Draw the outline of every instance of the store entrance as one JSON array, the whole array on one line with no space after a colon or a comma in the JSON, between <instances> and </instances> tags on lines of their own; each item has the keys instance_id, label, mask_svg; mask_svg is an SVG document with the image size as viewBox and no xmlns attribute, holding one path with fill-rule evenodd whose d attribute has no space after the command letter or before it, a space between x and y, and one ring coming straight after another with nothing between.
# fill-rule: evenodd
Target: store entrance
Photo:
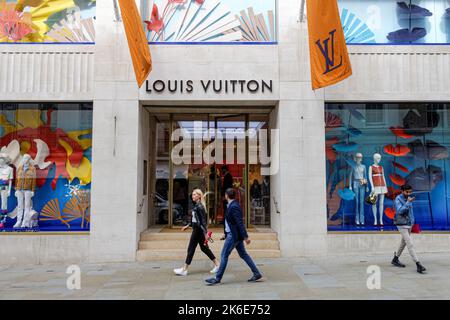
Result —
<instances>
[{"instance_id":1,"label":"store entrance","mask_svg":"<svg viewBox=\"0 0 450 320\"><path fill-rule=\"evenodd\" d=\"M151 113L156 124L155 133L153 157L155 165L153 181L149 184L153 190L151 194L153 199L149 209L150 215L150 224L173 227L180 227L187 224L191 219L192 202L190 196L194 189L201 189L205 194L208 222L211 227L223 225L226 204L224 196L226 189L232 188L236 191L237 199L243 209L244 219L247 226L256 225L270 225L270 199L269 176L261 176L261 164L249 162L251 153L258 153L260 141L255 140L259 130L269 130L269 118L267 113L255 114L245 114L237 112L224 113L184 114L176 113Z\"/></svg>"}]
</instances>

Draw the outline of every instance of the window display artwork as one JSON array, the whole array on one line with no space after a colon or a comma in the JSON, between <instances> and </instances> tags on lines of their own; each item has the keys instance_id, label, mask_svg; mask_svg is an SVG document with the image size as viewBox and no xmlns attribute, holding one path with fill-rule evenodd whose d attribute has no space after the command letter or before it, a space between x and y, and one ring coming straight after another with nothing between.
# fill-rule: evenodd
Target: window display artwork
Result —
<instances>
[{"instance_id":1,"label":"window display artwork","mask_svg":"<svg viewBox=\"0 0 450 320\"><path fill-rule=\"evenodd\" d=\"M0 42L23 43L49 42L64 43L93 43L95 40L95 30L94 26L96 9L96 0L0 0Z\"/></svg>"},{"instance_id":2,"label":"window display artwork","mask_svg":"<svg viewBox=\"0 0 450 320\"><path fill-rule=\"evenodd\" d=\"M450 43L450 0L407 0L403 1L381 0L376 1L370 0L340 0L338 1L341 12L341 19L347 44L369 44L373 43L386 44L443 44Z\"/></svg>"},{"instance_id":3,"label":"window display artwork","mask_svg":"<svg viewBox=\"0 0 450 320\"><path fill-rule=\"evenodd\" d=\"M182 0L178 1L164 0L144 0L144 11L142 15L145 21L147 38L151 42L216 42L231 43L235 42L266 43L276 42L276 0L270 0Z\"/></svg>"},{"instance_id":4,"label":"window display artwork","mask_svg":"<svg viewBox=\"0 0 450 320\"><path fill-rule=\"evenodd\" d=\"M2 103L0 111L0 181L1 203L0 231L88 231L90 226L91 147L92 143L92 104L26 104Z\"/></svg>"},{"instance_id":5,"label":"window display artwork","mask_svg":"<svg viewBox=\"0 0 450 320\"><path fill-rule=\"evenodd\" d=\"M393 202L396 196L400 194L400 187L406 184L412 186L416 198L413 209L417 221L423 230L450 230L449 214L450 196L449 190L450 177L447 173L450 167L449 153L450 143L450 105L429 103L373 104L343 104L332 103L326 104L325 113L327 184L327 210L329 231L378 230L396 230L392 220L395 213Z\"/></svg>"}]
</instances>

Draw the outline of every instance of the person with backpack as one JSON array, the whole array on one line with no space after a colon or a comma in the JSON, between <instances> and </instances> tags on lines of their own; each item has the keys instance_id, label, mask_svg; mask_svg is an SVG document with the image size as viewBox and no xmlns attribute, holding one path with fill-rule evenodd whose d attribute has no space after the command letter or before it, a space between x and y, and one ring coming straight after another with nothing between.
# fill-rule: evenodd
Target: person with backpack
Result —
<instances>
[{"instance_id":1,"label":"person with backpack","mask_svg":"<svg viewBox=\"0 0 450 320\"><path fill-rule=\"evenodd\" d=\"M413 210L413 202L416 198L412 196L413 191L412 187L408 185L401 186L402 193L396 197L394 203L396 212L394 218L394 222L402 237L400 245L396 253L394 253L394 257L391 263L394 266L403 268L406 266L400 262L399 259L406 245L413 260L416 264L418 273L423 273L427 270L420 262L415 250L411 237L411 230L415 222Z\"/></svg>"}]
</instances>

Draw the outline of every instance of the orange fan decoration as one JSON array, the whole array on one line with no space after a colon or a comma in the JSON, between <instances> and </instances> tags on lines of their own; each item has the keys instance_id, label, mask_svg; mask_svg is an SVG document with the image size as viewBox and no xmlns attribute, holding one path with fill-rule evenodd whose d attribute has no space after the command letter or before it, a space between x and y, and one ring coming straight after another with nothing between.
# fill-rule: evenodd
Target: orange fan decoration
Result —
<instances>
[{"instance_id":1,"label":"orange fan decoration","mask_svg":"<svg viewBox=\"0 0 450 320\"><path fill-rule=\"evenodd\" d=\"M391 132L396 136L399 137L406 139L409 139L414 137L414 136L406 134L404 131L404 128L400 127L390 127Z\"/></svg>"}]
</instances>

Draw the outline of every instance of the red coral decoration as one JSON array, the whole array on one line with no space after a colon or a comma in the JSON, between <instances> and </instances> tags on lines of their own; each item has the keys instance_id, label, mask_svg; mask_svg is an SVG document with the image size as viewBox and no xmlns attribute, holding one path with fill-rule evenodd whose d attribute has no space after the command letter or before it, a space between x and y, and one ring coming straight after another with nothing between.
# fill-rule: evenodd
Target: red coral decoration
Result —
<instances>
[{"instance_id":1,"label":"red coral decoration","mask_svg":"<svg viewBox=\"0 0 450 320\"><path fill-rule=\"evenodd\" d=\"M408 170L409 169L400 164L396 162L393 162L393 166L398 169L405 173L409 174L411 172Z\"/></svg>"},{"instance_id":2,"label":"red coral decoration","mask_svg":"<svg viewBox=\"0 0 450 320\"><path fill-rule=\"evenodd\" d=\"M389 175L390 178L393 183L399 186L403 186L406 182L406 180L402 177L399 175L395 173L393 173Z\"/></svg>"},{"instance_id":3,"label":"red coral decoration","mask_svg":"<svg viewBox=\"0 0 450 320\"><path fill-rule=\"evenodd\" d=\"M390 219L394 219L395 215L395 210L393 208L389 207L388 206L385 210L385 215Z\"/></svg>"},{"instance_id":4,"label":"red coral decoration","mask_svg":"<svg viewBox=\"0 0 450 320\"><path fill-rule=\"evenodd\" d=\"M390 127L391 132L396 136L399 137L406 139L409 139L414 137L414 136L406 134L403 127Z\"/></svg>"},{"instance_id":5,"label":"red coral decoration","mask_svg":"<svg viewBox=\"0 0 450 320\"><path fill-rule=\"evenodd\" d=\"M13 10L8 10L6 8L0 11L0 37L4 36L11 40L15 41L19 41L23 39L27 35L35 31L23 20L24 16L24 13Z\"/></svg>"},{"instance_id":6,"label":"red coral decoration","mask_svg":"<svg viewBox=\"0 0 450 320\"><path fill-rule=\"evenodd\" d=\"M342 120L338 116L334 114L329 112L325 112L325 130L328 131L342 126Z\"/></svg>"},{"instance_id":7,"label":"red coral decoration","mask_svg":"<svg viewBox=\"0 0 450 320\"><path fill-rule=\"evenodd\" d=\"M159 14L158 8L156 4L154 4L151 16L151 20L149 21L143 21L145 22L147 26L147 30L156 32L157 33L158 33L163 29L164 25L163 19Z\"/></svg>"},{"instance_id":8,"label":"red coral decoration","mask_svg":"<svg viewBox=\"0 0 450 320\"><path fill-rule=\"evenodd\" d=\"M400 193L401 195L401 190L395 188L391 186L389 187L388 188L388 194L387 192L386 197L392 200L394 200Z\"/></svg>"},{"instance_id":9,"label":"red coral decoration","mask_svg":"<svg viewBox=\"0 0 450 320\"><path fill-rule=\"evenodd\" d=\"M384 152L387 154L392 155L397 157L401 157L405 156L410 153L411 149L407 146L399 144L395 145L389 144L391 145L386 145L384 148Z\"/></svg>"},{"instance_id":10,"label":"red coral decoration","mask_svg":"<svg viewBox=\"0 0 450 320\"><path fill-rule=\"evenodd\" d=\"M337 157L337 153L332 146L340 141L339 140L337 137L336 137L334 137L326 141L326 158L331 162L329 163L333 163L336 161Z\"/></svg>"}]
</instances>

